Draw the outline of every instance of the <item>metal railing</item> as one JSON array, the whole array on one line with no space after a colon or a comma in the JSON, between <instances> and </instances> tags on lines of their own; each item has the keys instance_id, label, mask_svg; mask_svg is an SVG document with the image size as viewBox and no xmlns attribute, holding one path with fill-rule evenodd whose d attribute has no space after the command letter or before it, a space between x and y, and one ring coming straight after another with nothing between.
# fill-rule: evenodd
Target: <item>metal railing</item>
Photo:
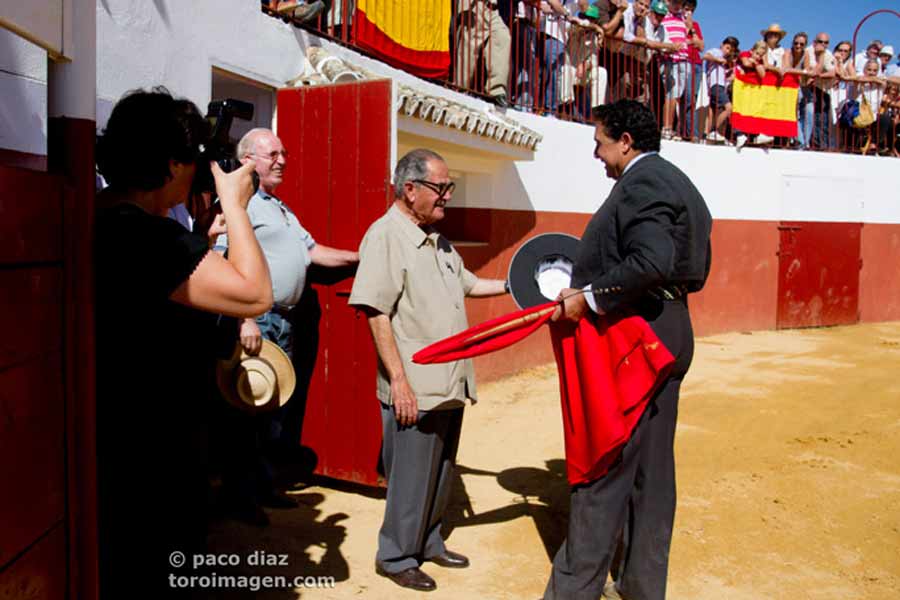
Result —
<instances>
[{"instance_id":1,"label":"metal railing","mask_svg":"<svg viewBox=\"0 0 900 600\"><path fill-rule=\"evenodd\" d=\"M624 42L621 28L611 36L605 36L584 19L579 26L560 17L543 15L521 0L452 0L448 34L450 66L440 77L430 78L433 82L523 111L554 116L561 119L590 123L593 107L624 98L635 99L648 105L659 118L661 128L672 128L674 140L733 145L752 145L856 153L880 153L899 157L900 107L878 111L884 91L873 84L836 84L833 90L822 90L813 83L801 87L798 96L798 136L771 139L742 135L731 126L730 84L720 89L711 89L704 75L707 65L688 61L682 96L669 107L671 124L664 122L667 84L665 72L668 55L639 43ZM359 44L354 31L356 0L321 0L323 11L299 26L365 53L371 53ZM876 119L870 126L860 128L839 124L840 107L850 96L867 97ZM263 4L264 11L291 21L290 15L278 15L275 0ZM385 10L399 5L393 2L382 5ZM397 21L400 13L382 18ZM707 39L707 50L714 45Z\"/></svg>"}]
</instances>

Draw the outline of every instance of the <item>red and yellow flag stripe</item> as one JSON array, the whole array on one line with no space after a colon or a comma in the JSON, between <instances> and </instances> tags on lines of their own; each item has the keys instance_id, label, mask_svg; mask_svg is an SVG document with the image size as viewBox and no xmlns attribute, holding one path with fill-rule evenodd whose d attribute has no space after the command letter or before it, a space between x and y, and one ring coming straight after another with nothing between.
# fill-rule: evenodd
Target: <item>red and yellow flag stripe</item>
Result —
<instances>
[{"instance_id":1,"label":"red and yellow flag stripe","mask_svg":"<svg viewBox=\"0 0 900 600\"><path fill-rule=\"evenodd\" d=\"M733 86L733 102L732 125L738 131L749 134L763 134L782 137L795 137L797 133L797 103L799 84L797 77L789 74L779 79L776 74L768 72L761 81L757 73L745 73L736 68Z\"/></svg>"},{"instance_id":2,"label":"red and yellow flag stripe","mask_svg":"<svg viewBox=\"0 0 900 600\"><path fill-rule=\"evenodd\" d=\"M424 78L435 78L444 77L448 74L450 62L449 37L451 14L451 0L358 0L353 26L355 41L358 46L374 54L389 64Z\"/></svg>"}]
</instances>

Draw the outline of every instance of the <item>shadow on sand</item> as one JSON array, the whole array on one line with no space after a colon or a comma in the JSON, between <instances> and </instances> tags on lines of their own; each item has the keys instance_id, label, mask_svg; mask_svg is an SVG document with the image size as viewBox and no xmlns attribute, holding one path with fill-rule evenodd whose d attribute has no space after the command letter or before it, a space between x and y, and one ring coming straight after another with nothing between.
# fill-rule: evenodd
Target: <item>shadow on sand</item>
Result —
<instances>
[{"instance_id":1,"label":"shadow on sand","mask_svg":"<svg viewBox=\"0 0 900 600\"><path fill-rule=\"evenodd\" d=\"M561 459L546 460L546 469L530 467L515 467L496 472L474 469L461 465L457 467L456 478L442 533L446 539L456 527L466 527L505 522L520 518L529 518L533 520L549 559L553 558L566 536L569 505L569 488L565 472L565 461ZM481 513L475 513L461 475L495 477L500 486L517 495L512 504Z\"/></svg>"}]
</instances>

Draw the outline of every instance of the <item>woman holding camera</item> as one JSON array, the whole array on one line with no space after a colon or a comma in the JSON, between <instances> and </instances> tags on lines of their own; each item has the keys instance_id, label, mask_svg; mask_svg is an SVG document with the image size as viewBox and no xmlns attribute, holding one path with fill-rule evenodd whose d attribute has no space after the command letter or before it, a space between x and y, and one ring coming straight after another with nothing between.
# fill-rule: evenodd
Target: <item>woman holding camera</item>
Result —
<instances>
[{"instance_id":1,"label":"woman holding camera","mask_svg":"<svg viewBox=\"0 0 900 600\"><path fill-rule=\"evenodd\" d=\"M130 92L117 103L97 144L97 167L110 186L99 194L96 226L97 414L101 598L122 598L137 585L146 590L165 590L171 596L168 574L182 574L170 564L170 553L180 551L188 556L203 549L206 524L206 423L217 355L217 315L252 317L266 312L272 304L272 288L267 265L245 211L253 191L251 163L227 175L214 162L211 167L231 244L227 258L209 250L207 238L190 232L166 215L170 208L190 198L198 170L206 167L202 153L209 136L209 125L193 103L160 90Z\"/></svg>"}]
</instances>

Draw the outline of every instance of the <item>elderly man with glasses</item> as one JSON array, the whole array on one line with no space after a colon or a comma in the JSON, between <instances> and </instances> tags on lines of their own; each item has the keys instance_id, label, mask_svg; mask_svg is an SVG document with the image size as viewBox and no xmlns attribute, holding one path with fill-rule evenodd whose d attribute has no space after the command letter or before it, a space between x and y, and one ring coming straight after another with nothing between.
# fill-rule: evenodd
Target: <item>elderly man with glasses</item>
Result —
<instances>
[{"instance_id":1,"label":"elderly man with glasses","mask_svg":"<svg viewBox=\"0 0 900 600\"><path fill-rule=\"evenodd\" d=\"M242 137L237 146L237 156L243 163L254 162L260 188L248 203L247 212L269 267L273 288L274 305L270 311L254 319L243 319L239 326L240 344L249 355L259 355L263 337L275 343L293 359L295 352L295 330L299 333L298 321L304 316L297 307L307 283L307 270L311 264L327 267L350 267L358 262L358 252L332 248L318 243L300 223L291 209L274 194L281 184L288 161L288 153L279 138L269 129L254 128ZM235 439L228 440L229 452L235 452L234 461L226 461L223 485L228 511L241 520L261 527L269 522L261 507L288 508L297 504L290 498L275 491L269 459L284 456L295 450L299 443L299 424L303 416L295 414L302 405L308 382L301 376L293 397L280 410L255 416L235 415L229 437L242 439L249 449ZM224 253L228 247L227 233L217 239L215 249ZM309 370L305 362L296 369L302 374ZM303 361L314 362L314 356L304 356ZM255 438L254 444L246 438Z\"/></svg>"},{"instance_id":2,"label":"elderly man with glasses","mask_svg":"<svg viewBox=\"0 0 900 600\"><path fill-rule=\"evenodd\" d=\"M476 400L473 366L469 360L429 365L413 364L411 356L429 344L467 329L464 297L483 297L507 293L506 281L480 279L466 269L458 252L433 226L443 218L454 189L445 161L433 151L417 148L399 160L394 173L395 201L386 214L371 225L360 246L360 261L349 302L367 314L378 358L376 393L381 408L383 441L382 456L388 485L384 518L378 537L376 572L403 587L424 591L436 589L436 582L419 568L425 560L446 568L464 568L470 564L467 558L446 548L440 531L449 500L464 406Z\"/></svg>"}]
</instances>

